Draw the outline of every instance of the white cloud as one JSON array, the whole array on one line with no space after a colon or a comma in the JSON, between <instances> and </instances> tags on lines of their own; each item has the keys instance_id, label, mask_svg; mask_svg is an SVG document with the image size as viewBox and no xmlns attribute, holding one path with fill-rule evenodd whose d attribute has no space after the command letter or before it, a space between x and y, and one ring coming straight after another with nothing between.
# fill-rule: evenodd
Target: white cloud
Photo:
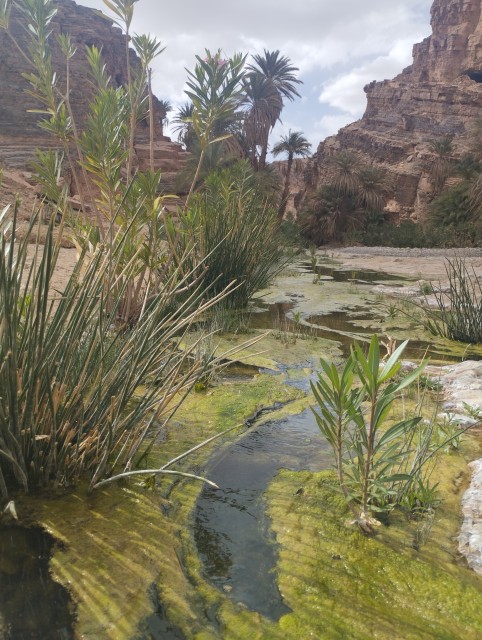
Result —
<instances>
[{"instance_id":1,"label":"white cloud","mask_svg":"<svg viewBox=\"0 0 482 640\"><path fill-rule=\"evenodd\" d=\"M313 135L325 128L316 123L333 121L326 114L326 104L341 110L345 116L360 117L364 103L363 85L374 79L396 75L409 62L411 46L430 33L429 10L432 0L288 0L245 0L242 5L227 1L221 5L218 0L205 0L201 3L187 0L162 3L158 0L140 0L135 6L133 32L150 33L160 38L167 48L154 65L153 88L160 98L167 99L177 106L186 100L183 90L186 77L185 67L193 69L196 54L203 54L205 47L214 50L221 48L228 56L237 51L254 53L278 49L300 69L300 78L307 83L299 88L305 99L297 101L289 111L291 121L300 123L295 130L313 131ZM312 100L310 95L312 83L322 88L323 104ZM82 4L109 12L102 0L77 0ZM398 53L398 46L403 48L403 56ZM292 116L295 106L299 115ZM326 80L328 73L332 79Z\"/></svg>"},{"instance_id":2,"label":"white cloud","mask_svg":"<svg viewBox=\"0 0 482 640\"><path fill-rule=\"evenodd\" d=\"M354 118L359 118L363 113L366 103L366 99L363 87L373 80L380 80L392 78L411 62L411 53L413 42L406 40L398 40L387 55L379 56L364 64L325 82L319 98L320 102L341 110Z\"/></svg>"}]
</instances>

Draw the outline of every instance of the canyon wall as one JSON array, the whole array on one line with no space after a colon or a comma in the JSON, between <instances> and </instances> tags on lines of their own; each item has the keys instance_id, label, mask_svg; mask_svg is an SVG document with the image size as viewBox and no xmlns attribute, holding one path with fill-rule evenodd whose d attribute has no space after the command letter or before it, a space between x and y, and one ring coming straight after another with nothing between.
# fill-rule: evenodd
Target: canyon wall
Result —
<instances>
[{"instance_id":1,"label":"canyon wall","mask_svg":"<svg viewBox=\"0 0 482 640\"><path fill-rule=\"evenodd\" d=\"M85 51L87 46L95 46L101 49L107 71L115 86L126 85L127 79L125 44L125 36L108 17L89 8L78 5L72 0L58 0L54 2L57 12L51 23L51 35L49 39L52 55L52 65L58 76L58 85L61 90L65 90L66 66L65 59L57 43L56 35L68 33L76 50L71 62L71 85L70 98L76 118L80 126L84 121L92 90ZM39 108L39 102L29 94L29 84L21 75L32 70L20 50L28 52L29 38L18 10L14 8L11 16L10 31L17 45L5 31L0 30L0 61L1 69L0 116L0 135L19 139L32 140L48 138L48 134L38 128L39 115L29 111ZM132 67L139 68L140 64L135 52L131 49L130 58ZM159 116L155 120L159 130ZM155 110L160 111L158 102Z\"/></svg>"},{"instance_id":2,"label":"canyon wall","mask_svg":"<svg viewBox=\"0 0 482 640\"><path fill-rule=\"evenodd\" d=\"M435 156L430 147L431 142L448 135L453 136L454 158L459 157L467 150L471 126L482 114L482 9L480 0L435 0L431 9L432 35L413 47L413 63L392 80L371 83L365 87L367 106L362 119L347 126L320 144L313 159L307 163L303 195L298 192L298 210L302 209L307 199L318 187L329 179L329 157L338 150L349 149L358 151L367 161L385 166L393 178L394 188L386 207L395 219L410 218L414 220L422 220L434 194L429 175Z\"/></svg>"},{"instance_id":3,"label":"canyon wall","mask_svg":"<svg viewBox=\"0 0 482 640\"><path fill-rule=\"evenodd\" d=\"M110 18L92 9L79 5L72 0L53 0L57 11L50 25L51 35L49 39L52 57L52 66L56 73L59 89L65 93L66 75L66 61L57 42L57 34L70 34L72 43L76 51L70 63L70 99L76 122L80 131L85 123L90 100L93 95L93 85L89 74L86 53L86 46L95 46L101 50L106 69L115 87L127 85L126 37ZM33 111L41 106L37 100L29 94L30 85L21 74L33 71L23 53L28 52L29 38L19 10L14 8L11 16L9 34L0 29L0 163L8 170L22 171L27 179L30 162L35 157L37 148L46 149L60 146L57 139L37 126L41 116ZM161 122L166 113L158 99L154 97L155 155L155 167L163 171L163 185L170 193L174 188L174 178L189 157L178 144L163 136ZM145 169L149 155L145 148L149 138L148 122L146 118L137 126L136 145L139 166ZM131 69L140 70L140 62L134 50L129 49Z\"/></svg>"}]
</instances>

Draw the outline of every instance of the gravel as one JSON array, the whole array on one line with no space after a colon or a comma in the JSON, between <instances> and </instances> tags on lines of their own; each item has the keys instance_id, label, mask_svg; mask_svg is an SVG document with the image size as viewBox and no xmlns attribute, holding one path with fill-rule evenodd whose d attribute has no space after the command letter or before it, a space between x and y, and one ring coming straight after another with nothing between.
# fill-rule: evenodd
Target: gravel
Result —
<instances>
[{"instance_id":1,"label":"gravel","mask_svg":"<svg viewBox=\"0 0 482 640\"><path fill-rule=\"evenodd\" d=\"M449 258L458 257L482 257L482 248L457 248L445 249L423 248L403 248L354 246L334 249L336 253L355 255L389 256L400 257L445 257Z\"/></svg>"}]
</instances>

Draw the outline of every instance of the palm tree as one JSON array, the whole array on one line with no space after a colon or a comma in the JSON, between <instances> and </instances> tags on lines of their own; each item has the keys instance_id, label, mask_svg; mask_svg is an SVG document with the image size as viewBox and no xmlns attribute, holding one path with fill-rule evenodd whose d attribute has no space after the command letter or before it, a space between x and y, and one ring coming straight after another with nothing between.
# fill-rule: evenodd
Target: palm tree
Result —
<instances>
[{"instance_id":1,"label":"palm tree","mask_svg":"<svg viewBox=\"0 0 482 640\"><path fill-rule=\"evenodd\" d=\"M309 235L321 242L328 240L341 238L343 233L362 224L368 213L382 213L386 197L392 187L392 182L385 168L381 166L365 164L360 156L355 152L348 150L343 150L334 154L329 160L330 170L330 178L327 184L322 185L314 197L306 214L305 227Z\"/></svg>"},{"instance_id":2,"label":"palm tree","mask_svg":"<svg viewBox=\"0 0 482 640\"><path fill-rule=\"evenodd\" d=\"M284 56L280 56L280 51L278 50L271 52L264 50L264 56L259 54L253 55L254 65L248 65L247 70L254 72L259 72L267 78L271 79L282 98L285 98L291 101L296 97L301 97L294 85L303 83L295 76L293 72L300 70L296 67L292 66L290 59Z\"/></svg>"},{"instance_id":3,"label":"palm tree","mask_svg":"<svg viewBox=\"0 0 482 640\"><path fill-rule=\"evenodd\" d=\"M311 145L303 135L302 132L292 132L289 130L288 135L282 137L280 141L273 147L272 152L275 157L283 153L287 153L287 163L285 177L284 186L281 198L281 202L278 211L278 218L282 220L286 209L290 186L290 182L292 167L295 156L306 157L310 155Z\"/></svg>"},{"instance_id":4,"label":"palm tree","mask_svg":"<svg viewBox=\"0 0 482 640\"><path fill-rule=\"evenodd\" d=\"M178 142L184 145L187 151L191 151L194 143L195 137L194 131L192 125L192 116L194 107L191 102L186 102L178 108L176 115L172 121L175 125L173 129L178 135Z\"/></svg>"},{"instance_id":5,"label":"palm tree","mask_svg":"<svg viewBox=\"0 0 482 640\"><path fill-rule=\"evenodd\" d=\"M245 96L243 102L244 110L244 132L248 155L254 169L259 170L259 151L260 141L268 140L269 134L277 120L282 109L282 102L281 95L275 87L273 82L260 73L248 73L243 82L243 88Z\"/></svg>"},{"instance_id":6,"label":"palm tree","mask_svg":"<svg viewBox=\"0 0 482 640\"><path fill-rule=\"evenodd\" d=\"M451 162L450 157L453 152L453 136L443 136L441 138L431 141L429 145L430 150L437 155L433 163L430 174L435 193L437 194L442 190L451 171Z\"/></svg>"},{"instance_id":7,"label":"palm tree","mask_svg":"<svg viewBox=\"0 0 482 640\"><path fill-rule=\"evenodd\" d=\"M470 208L473 214L479 219L482 206L482 173L480 169L477 165L482 163L482 117L478 117L468 130L470 142L470 150L472 154L474 162L473 172L468 172L470 184Z\"/></svg>"},{"instance_id":8,"label":"palm tree","mask_svg":"<svg viewBox=\"0 0 482 640\"><path fill-rule=\"evenodd\" d=\"M361 168L358 172L358 182L355 193L356 197L357 205L365 211L369 211L375 213L380 213L384 208L386 196L392 188L393 184L391 178L384 167L376 165L368 165Z\"/></svg>"},{"instance_id":9,"label":"palm tree","mask_svg":"<svg viewBox=\"0 0 482 640\"><path fill-rule=\"evenodd\" d=\"M351 193L356 190L358 183L358 174L362 166L361 158L354 152L347 150L342 150L330 157L328 162L332 170L333 176L331 185L342 194L346 194Z\"/></svg>"},{"instance_id":10,"label":"palm tree","mask_svg":"<svg viewBox=\"0 0 482 640\"><path fill-rule=\"evenodd\" d=\"M158 101L158 107L160 119L160 135L163 136L164 134L164 127L168 125L169 121L168 122L167 114L173 110L172 105L169 100L164 100L162 99Z\"/></svg>"},{"instance_id":11,"label":"palm tree","mask_svg":"<svg viewBox=\"0 0 482 640\"><path fill-rule=\"evenodd\" d=\"M271 115L272 124L271 130L280 118L284 98L293 101L295 96L300 97L295 85L303 83L293 74L299 69L292 65L289 57L281 56L279 50L271 52L264 49L264 55L257 54L253 56L254 64L248 65L247 70L254 74L260 74L273 85L274 89L278 92L280 99L277 109L273 109ZM263 131L263 138L260 138L259 143L261 148L258 166L259 170L264 170L266 165L266 160L268 145L268 141L269 129L268 132Z\"/></svg>"},{"instance_id":12,"label":"palm tree","mask_svg":"<svg viewBox=\"0 0 482 640\"><path fill-rule=\"evenodd\" d=\"M348 150L341 150L330 157L328 163L331 169L331 181L326 189L320 189L319 193L322 204L321 226L328 238L335 238L349 226L356 226L358 215L362 209L358 205L359 198L357 197L359 184L359 174L363 167L360 156L355 152Z\"/></svg>"}]
</instances>

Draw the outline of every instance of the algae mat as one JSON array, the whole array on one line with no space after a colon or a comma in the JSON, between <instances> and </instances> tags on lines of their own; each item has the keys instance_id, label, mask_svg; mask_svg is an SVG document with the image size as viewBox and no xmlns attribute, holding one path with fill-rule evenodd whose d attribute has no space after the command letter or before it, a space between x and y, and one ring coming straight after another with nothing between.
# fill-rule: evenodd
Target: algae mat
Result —
<instances>
[{"instance_id":1,"label":"algae mat","mask_svg":"<svg viewBox=\"0 0 482 640\"><path fill-rule=\"evenodd\" d=\"M71 590L77 604L77 632L80 638L117 640L159 637L149 623L162 602L174 632L196 640L226 639L371 638L449 639L482 637L482 581L457 561L454 541L459 525L459 497L466 475L464 458L454 455L443 461L444 474L439 478L445 501L428 533L421 530L423 524L397 518L374 539L365 538L346 524L347 514L329 474L282 472L271 484L266 494L272 530L280 547L277 575L280 590L291 612L274 621L241 606L206 581L190 528L191 512L200 490L198 483L163 481L155 488L138 480L101 490L88 497L81 489L63 497L40 500L27 498L20 503L20 515L29 510L64 544L55 553L51 564L54 575ZM272 334L263 345L241 354L239 360L277 371L278 375L257 376L250 382L221 385L188 397L148 462L154 468L203 439L243 421L259 409L286 404L277 414L300 413L310 400L301 392L284 383L288 380L306 383L319 356L339 359L341 345L308 335L291 345ZM266 292L265 301L292 301L303 316L365 307L375 311L379 301L365 286L309 282L310 274L283 275L277 288ZM410 330L410 323L384 316L380 306L368 326L392 331L397 337ZM186 463L202 473L208 450L198 453ZM239 344L243 337L220 336L219 349Z\"/></svg>"},{"instance_id":2,"label":"algae mat","mask_svg":"<svg viewBox=\"0 0 482 640\"><path fill-rule=\"evenodd\" d=\"M174 622L174 627L179 623L189 634L202 630L206 623L201 612L205 607L187 575L180 540L188 527L189 514L200 489L198 482L162 480L156 488L142 480L132 480L123 484L99 489L88 495L82 488L61 496L26 496L19 499L17 509L23 521L32 520L44 526L60 543L53 555L51 566L54 577L70 590L76 603L77 633L79 637L95 640L105 638L115 640L150 637L146 624L158 609L157 592ZM260 375L248 382L222 385L206 392L190 396L148 461L149 467L159 467L171 458L207 437L239 423L263 408L270 406L285 406L280 412L299 411L304 407L303 393L285 384L281 376ZM209 453L207 449L199 452L186 463L201 466Z\"/></svg>"}]
</instances>

